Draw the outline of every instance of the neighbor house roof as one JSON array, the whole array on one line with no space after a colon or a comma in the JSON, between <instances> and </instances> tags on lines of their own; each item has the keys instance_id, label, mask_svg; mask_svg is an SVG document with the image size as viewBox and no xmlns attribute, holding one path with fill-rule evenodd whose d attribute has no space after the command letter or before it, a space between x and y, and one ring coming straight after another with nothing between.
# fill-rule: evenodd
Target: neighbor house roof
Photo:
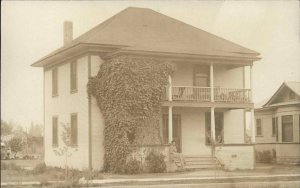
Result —
<instances>
[{"instance_id":1,"label":"neighbor house roof","mask_svg":"<svg viewBox=\"0 0 300 188\"><path fill-rule=\"evenodd\" d=\"M259 59L258 57L259 53L241 46L212 34L157 12L146 8L127 8L119 13L80 36L67 45L51 53L40 60L33 64L33 66L44 66L52 57L65 52L71 49L77 48L81 45L96 46L105 48L110 46L112 52L116 53L124 51L134 51L151 52L198 55L209 56L232 57L249 59L253 61Z\"/></svg>"},{"instance_id":2,"label":"neighbor house roof","mask_svg":"<svg viewBox=\"0 0 300 188\"><path fill-rule=\"evenodd\" d=\"M256 109L261 109L265 108L281 106L285 105L289 105L300 104L300 101L296 100L290 101L286 101L278 103L273 104L273 102L278 96L281 92L287 89L293 91L299 98L300 96L300 82L292 81L285 81L274 94L269 99L262 101L264 102L259 103L256 105L255 106Z\"/></svg>"}]
</instances>

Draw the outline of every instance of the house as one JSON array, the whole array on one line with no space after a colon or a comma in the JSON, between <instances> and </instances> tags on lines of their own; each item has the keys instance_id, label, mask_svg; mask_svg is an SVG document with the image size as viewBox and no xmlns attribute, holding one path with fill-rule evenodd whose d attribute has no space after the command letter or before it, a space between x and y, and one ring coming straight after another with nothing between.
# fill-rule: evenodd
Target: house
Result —
<instances>
[{"instance_id":1,"label":"house","mask_svg":"<svg viewBox=\"0 0 300 188\"><path fill-rule=\"evenodd\" d=\"M103 134L104 126L104 121L95 98L87 94L87 87L88 79L96 75L102 63L108 59L124 55L155 58L173 63L178 69L173 76L169 76L169 83L167 89L168 95L162 105L162 111L160 123L161 136L166 148L171 141L175 140L178 151L187 158L199 158L212 155L209 137L219 141L216 151L216 159L228 169L254 169L254 156L255 130L252 126L251 144L245 141L246 122L245 113L252 113L252 120L254 116L254 106L252 100L252 72L253 62L259 60L259 53L246 48L187 24L146 8L127 8L79 37L72 41L72 22L64 22L64 46L31 65L35 67L42 67L44 72L44 91L45 161L47 165L63 166L65 160L55 154L54 150L62 144L61 138L62 124L71 124L71 142L75 151L70 158L68 164L74 168L85 169L101 169L103 165L104 150L103 146L104 138ZM250 69L250 76L245 75L246 69Z\"/></svg>"},{"instance_id":2,"label":"house","mask_svg":"<svg viewBox=\"0 0 300 188\"><path fill-rule=\"evenodd\" d=\"M273 156L276 160L277 163L300 163L300 123L300 82L284 82L271 98L262 105L255 108L256 130L256 144L255 148L257 152L269 151Z\"/></svg>"}]
</instances>

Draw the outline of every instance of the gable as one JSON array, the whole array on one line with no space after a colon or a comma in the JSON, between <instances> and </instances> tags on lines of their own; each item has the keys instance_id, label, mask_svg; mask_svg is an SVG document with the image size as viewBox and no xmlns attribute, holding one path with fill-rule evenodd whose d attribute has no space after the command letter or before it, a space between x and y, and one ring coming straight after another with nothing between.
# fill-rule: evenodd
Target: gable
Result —
<instances>
[{"instance_id":1,"label":"gable","mask_svg":"<svg viewBox=\"0 0 300 188\"><path fill-rule=\"evenodd\" d=\"M300 83L294 82L284 82L280 87L270 99L263 107L282 104L291 104L295 102L300 102L300 96L298 92L297 92L299 87L300 87ZM291 84L294 87L290 87Z\"/></svg>"}]
</instances>

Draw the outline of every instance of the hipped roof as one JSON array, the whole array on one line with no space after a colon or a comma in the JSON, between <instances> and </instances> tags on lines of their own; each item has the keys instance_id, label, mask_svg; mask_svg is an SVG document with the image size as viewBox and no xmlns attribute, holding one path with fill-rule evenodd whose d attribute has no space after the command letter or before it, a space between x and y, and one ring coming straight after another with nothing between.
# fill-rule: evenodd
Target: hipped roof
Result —
<instances>
[{"instance_id":1,"label":"hipped roof","mask_svg":"<svg viewBox=\"0 0 300 188\"><path fill-rule=\"evenodd\" d=\"M186 54L210 56L245 58L257 60L259 53L241 46L212 34L162 14L147 8L131 8L131 7L124 10L80 36L67 45L51 53L40 60L33 64L33 66L43 66L53 57L70 49L80 45L95 45L113 48L114 52L125 50L130 51L158 52L163 53Z\"/></svg>"}]
</instances>

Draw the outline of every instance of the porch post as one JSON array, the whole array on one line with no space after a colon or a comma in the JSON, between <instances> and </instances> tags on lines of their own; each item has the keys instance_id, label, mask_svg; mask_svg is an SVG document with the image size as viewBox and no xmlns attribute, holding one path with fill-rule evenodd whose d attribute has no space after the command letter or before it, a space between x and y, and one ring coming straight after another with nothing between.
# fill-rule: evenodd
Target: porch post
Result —
<instances>
[{"instance_id":1,"label":"porch post","mask_svg":"<svg viewBox=\"0 0 300 188\"><path fill-rule=\"evenodd\" d=\"M214 107L211 107L211 137L214 142L215 140L215 118Z\"/></svg>"},{"instance_id":2,"label":"porch post","mask_svg":"<svg viewBox=\"0 0 300 188\"><path fill-rule=\"evenodd\" d=\"M169 93L168 97L168 101L172 101L172 79L171 75L169 75L168 82L169 82L168 89L168 95Z\"/></svg>"},{"instance_id":3,"label":"porch post","mask_svg":"<svg viewBox=\"0 0 300 188\"><path fill-rule=\"evenodd\" d=\"M255 120L254 117L254 108L251 108L251 134L252 132L251 137L251 143L255 143L256 131L255 121L253 120Z\"/></svg>"},{"instance_id":4,"label":"porch post","mask_svg":"<svg viewBox=\"0 0 300 188\"><path fill-rule=\"evenodd\" d=\"M251 63L250 68L250 101L253 102L253 66Z\"/></svg>"},{"instance_id":5,"label":"porch post","mask_svg":"<svg viewBox=\"0 0 300 188\"><path fill-rule=\"evenodd\" d=\"M171 134L173 134L173 130L172 117L173 117L172 112L172 106L169 106L168 119L168 134L169 132L168 136L168 140L170 144L171 143L173 139L173 135Z\"/></svg>"},{"instance_id":6,"label":"porch post","mask_svg":"<svg viewBox=\"0 0 300 188\"><path fill-rule=\"evenodd\" d=\"M210 67L210 88L211 98L211 102L214 102L214 78L213 71L214 73L213 69L213 65L211 62Z\"/></svg>"}]
</instances>

